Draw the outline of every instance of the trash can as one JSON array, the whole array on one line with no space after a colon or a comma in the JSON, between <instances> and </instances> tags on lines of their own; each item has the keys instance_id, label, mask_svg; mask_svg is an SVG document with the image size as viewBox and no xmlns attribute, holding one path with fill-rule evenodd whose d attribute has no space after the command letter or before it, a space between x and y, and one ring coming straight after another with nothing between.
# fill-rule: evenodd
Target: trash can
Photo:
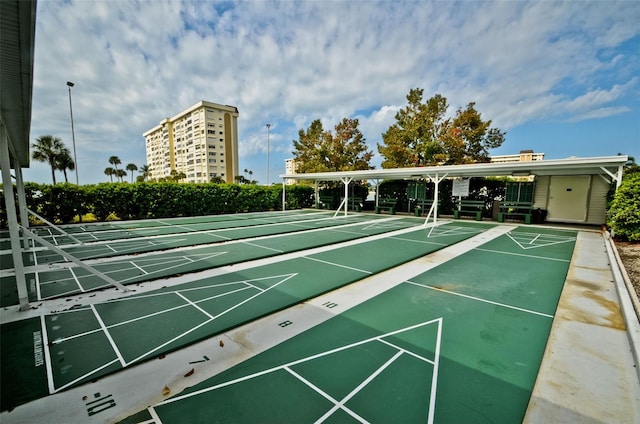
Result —
<instances>
[{"instance_id":1,"label":"trash can","mask_svg":"<svg viewBox=\"0 0 640 424\"><path fill-rule=\"evenodd\" d=\"M493 202L492 209L492 220L497 221L498 219L498 215L500 208L500 203L502 203L498 200L494 200Z\"/></svg>"}]
</instances>

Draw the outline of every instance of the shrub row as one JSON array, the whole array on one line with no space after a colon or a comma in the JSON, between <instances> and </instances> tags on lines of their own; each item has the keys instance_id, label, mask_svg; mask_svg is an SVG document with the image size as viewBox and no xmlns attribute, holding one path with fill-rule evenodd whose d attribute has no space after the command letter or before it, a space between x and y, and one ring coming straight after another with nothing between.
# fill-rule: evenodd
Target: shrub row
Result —
<instances>
[{"instance_id":1,"label":"shrub row","mask_svg":"<svg viewBox=\"0 0 640 424\"><path fill-rule=\"evenodd\" d=\"M609 206L607 224L616 238L635 242L640 241L640 172L629 172L624 174L622 182L620 186L617 190Z\"/></svg>"},{"instance_id":2,"label":"shrub row","mask_svg":"<svg viewBox=\"0 0 640 424\"><path fill-rule=\"evenodd\" d=\"M269 187L250 185L222 184L146 183L129 184L125 183L105 183L79 186L71 184L60 184L52 185L32 183L25 183L25 197L28 208L52 222L59 223L72 223L76 217L91 213L102 222L112 215L119 219L141 219L206 215L255 211L282 210L282 186L273 186ZM301 185L286 186L286 209L293 209L313 206L313 188ZM0 226L6 229L7 223L4 199L2 199L0 214Z\"/></svg>"}]
</instances>

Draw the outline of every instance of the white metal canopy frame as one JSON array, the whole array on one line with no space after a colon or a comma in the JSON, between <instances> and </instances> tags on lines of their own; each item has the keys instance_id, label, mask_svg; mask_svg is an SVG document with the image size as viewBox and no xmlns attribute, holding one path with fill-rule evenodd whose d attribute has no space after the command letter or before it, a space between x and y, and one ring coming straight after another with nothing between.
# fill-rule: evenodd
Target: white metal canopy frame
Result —
<instances>
[{"instance_id":1,"label":"white metal canopy frame","mask_svg":"<svg viewBox=\"0 0 640 424\"><path fill-rule=\"evenodd\" d=\"M580 158L574 157L565 159L505 163L484 163L419 167L329 172L294 174L279 174L283 181L283 211L285 207L285 198L286 180L303 180L315 182L316 198L318 194L318 181L342 181L345 186L345 196L335 215L343 208L346 216L348 201L348 184L354 180L387 180L429 178L435 185L435 189L433 205L426 218L425 226L431 216L437 222L438 189L439 183L446 178L457 178L513 176L556 176L579 175L599 175L609 183L615 182L617 189L620 185L622 178L624 164L628 161L628 156L624 155L612 156Z\"/></svg>"}]
</instances>

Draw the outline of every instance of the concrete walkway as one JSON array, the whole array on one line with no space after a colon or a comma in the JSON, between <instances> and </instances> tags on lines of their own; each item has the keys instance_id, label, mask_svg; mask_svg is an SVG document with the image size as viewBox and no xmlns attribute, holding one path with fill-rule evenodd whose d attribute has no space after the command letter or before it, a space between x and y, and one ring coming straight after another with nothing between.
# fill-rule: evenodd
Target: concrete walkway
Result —
<instances>
[{"instance_id":1,"label":"concrete walkway","mask_svg":"<svg viewBox=\"0 0 640 424\"><path fill-rule=\"evenodd\" d=\"M570 268L559 303L543 360L526 415L525 423L640 423L640 390L638 357L640 326L631 304L627 290L607 240L599 233L581 231L578 236Z\"/></svg>"}]
</instances>

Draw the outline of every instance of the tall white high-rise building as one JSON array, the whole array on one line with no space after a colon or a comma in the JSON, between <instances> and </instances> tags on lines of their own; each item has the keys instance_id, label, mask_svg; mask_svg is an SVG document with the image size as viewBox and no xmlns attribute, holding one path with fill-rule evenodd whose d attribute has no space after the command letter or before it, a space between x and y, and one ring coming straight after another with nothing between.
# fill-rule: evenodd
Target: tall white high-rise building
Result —
<instances>
[{"instance_id":1,"label":"tall white high-rise building","mask_svg":"<svg viewBox=\"0 0 640 424\"><path fill-rule=\"evenodd\" d=\"M239 115L237 107L201 101L172 117L164 119L156 126L143 134L146 144L146 154L150 180L169 177L172 171L185 174L186 178L180 181L197 183L210 182L215 176L231 184L239 174L238 157L238 137L237 120Z\"/></svg>"}]
</instances>

